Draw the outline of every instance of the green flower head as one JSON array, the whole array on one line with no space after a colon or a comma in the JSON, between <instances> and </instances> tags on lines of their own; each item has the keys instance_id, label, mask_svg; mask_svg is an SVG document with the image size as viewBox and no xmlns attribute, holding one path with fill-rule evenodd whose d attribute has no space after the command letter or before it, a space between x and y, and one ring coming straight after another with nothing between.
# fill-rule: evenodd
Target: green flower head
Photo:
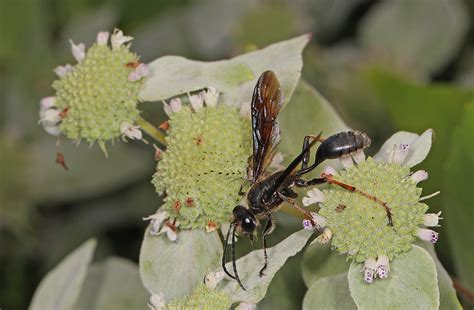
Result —
<instances>
[{"instance_id":1,"label":"green flower head","mask_svg":"<svg viewBox=\"0 0 474 310\"><path fill-rule=\"evenodd\" d=\"M113 141L121 136L133 139L141 139L141 132L138 127L133 125L139 114L137 107L139 90L145 77L149 75L149 69L147 65L140 63L137 55L129 51L130 41L134 38L123 35L122 31L116 29L110 37L109 32L100 32L97 36L97 41L86 52L84 44L70 41L73 55L78 63L73 66L69 65L59 66L54 70L60 78L53 82L53 87L56 91L56 96L44 98L40 104L40 121L47 132L53 135L62 134L76 141L87 140L90 144L97 141L105 152L105 141ZM109 35L111 46L108 45Z\"/></svg>"},{"instance_id":2,"label":"green flower head","mask_svg":"<svg viewBox=\"0 0 474 310\"><path fill-rule=\"evenodd\" d=\"M242 198L239 194L239 190L245 179L248 160L251 153L251 131L249 119L241 116L240 110L235 107L224 104L217 104L218 92L211 88L209 90L189 97L190 105L183 105L179 98L171 100L169 105L165 103L165 110L169 117L169 127L166 138L167 150L161 153L153 181L157 192L164 197L164 203L162 207L168 218L184 229L205 228L209 231L216 229L222 222L227 222L232 210Z\"/></svg>"},{"instance_id":3,"label":"green flower head","mask_svg":"<svg viewBox=\"0 0 474 310\"><path fill-rule=\"evenodd\" d=\"M421 201L429 197L420 197L422 189L417 186L418 182L425 180L428 176L426 172L421 170L413 173L409 170L414 160L421 153L415 149L424 141L431 143L431 129L415 141L411 140L394 144L389 141L374 158L357 155L353 157L357 164L349 157L341 160L345 169L338 172L329 166L323 173L338 181L355 187L358 191L350 191L334 184L329 185L326 190L311 189L303 200L303 204L308 205L319 202L320 209L318 213L312 213L312 220L305 220L303 224L305 228L316 228L323 231L317 239L321 242L327 242L331 239L333 248L358 262L364 262L364 280L370 284L375 277L386 278L389 273L389 261L399 254L410 250L416 237L435 244L439 234L425 227L438 226L439 214L425 214L429 206ZM378 201L371 199L363 193L376 197Z\"/></svg>"}]
</instances>

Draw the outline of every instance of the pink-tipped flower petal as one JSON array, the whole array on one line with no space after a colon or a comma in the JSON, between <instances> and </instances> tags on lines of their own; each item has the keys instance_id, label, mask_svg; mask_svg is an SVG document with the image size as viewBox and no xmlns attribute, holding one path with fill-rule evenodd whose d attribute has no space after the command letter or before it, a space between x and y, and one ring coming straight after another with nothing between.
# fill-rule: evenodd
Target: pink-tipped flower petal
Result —
<instances>
[{"instance_id":1,"label":"pink-tipped flower petal","mask_svg":"<svg viewBox=\"0 0 474 310\"><path fill-rule=\"evenodd\" d=\"M128 77L128 80L131 82L137 81L145 77L146 77L150 74L150 70L148 65L141 63L135 69L135 70L130 73Z\"/></svg>"},{"instance_id":2,"label":"pink-tipped flower petal","mask_svg":"<svg viewBox=\"0 0 474 310\"><path fill-rule=\"evenodd\" d=\"M439 233L429 229L420 228L417 233L418 237L422 240L428 242L435 244L438 240Z\"/></svg>"},{"instance_id":3,"label":"pink-tipped flower petal","mask_svg":"<svg viewBox=\"0 0 474 310\"><path fill-rule=\"evenodd\" d=\"M96 41L98 45L107 45L110 34L108 31L102 31L97 34L97 36Z\"/></svg>"},{"instance_id":4,"label":"pink-tipped flower petal","mask_svg":"<svg viewBox=\"0 0 474 310\"><path fill-rule=\"evenodd\" d=\"M84 59L86 54L85 51L85 45L82 43L80 43L76 45L72 40L70 40L71 48L72 53L75 59L79 62L80 62Z\"/></svg>"},{"instance_id":5,"label":"pink-tipped flower petal","mask_svg":"<svg viewBox=\"0 0 474 310\"><path fill-rule=\"evenodd\" d=\"M63 66L59 66L54 69L54 72L61 78L68 74L68 73L73 71L73 66L69 65L71 64L67 64Z\"/></svg>"},{"instance_id":6,"label":"pink-tipped flower petal","mask_svg":"<svg viewBox=\"0 0 474 310\"><path fill-rule=\"evenodd\" d=\"M219 94L215 88L211 87L209 87L207 91L203 92L203 97L205 102L207 106L216 106L218 100Z\"/></svg>"},{"instance_id":7,"label":"pink-tipped flower petal","mask_svg":"<svg viewBox=\"0 0 474 310\"><path fill-rule=\"evenodd\" d=\"M204 92L201 92L195 95L188 95L189 100L192 107L195 112L196 112L202 109L204 104Z\"/></svg>"},{"instance_id":8,"label":"pink-tipped flower petal","mask_svg":"<svg viewBox=\"0 0 474 310\"><path fill-rule=\"evenodd\" d=\"M418 183L420 182L428 179L428 173L424 170L419 170L415 172L410 176L412 180Z\"/></svg>"},{"instance_id":9,"label":"pink-tipped flower petal","mask_svg":"<svg viewBox=\"0 0 474 310\"><path fill-rule=\"evenodd\" d=\"M134 39L130 36L124 36L122 31L118 29L115 29L111 37L111 41L112 49L114 50L118 49L124 44Z\"/></svg>"}]
</instances>

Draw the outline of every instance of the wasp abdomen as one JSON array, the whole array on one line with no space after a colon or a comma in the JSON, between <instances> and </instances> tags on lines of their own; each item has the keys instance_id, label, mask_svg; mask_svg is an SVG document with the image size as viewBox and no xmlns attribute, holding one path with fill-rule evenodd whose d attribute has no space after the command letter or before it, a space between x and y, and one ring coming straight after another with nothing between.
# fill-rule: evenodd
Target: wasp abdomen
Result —
<instances>
[{"instance_id":1,"label":"wasp abdomen","mask_svg":"<svg viewBox=\"0 0 474 310\"><path fill-rule=\"evenodd\" d=\"M369 137L364 133L359 131L349 131L345 132L341 132L333 135L324 140L319 147L316 153L316 161L318 164L322 162L327 159L333 159L351 155L358 151L370 146L371 141Z\"/></svg>"}]
</instances>

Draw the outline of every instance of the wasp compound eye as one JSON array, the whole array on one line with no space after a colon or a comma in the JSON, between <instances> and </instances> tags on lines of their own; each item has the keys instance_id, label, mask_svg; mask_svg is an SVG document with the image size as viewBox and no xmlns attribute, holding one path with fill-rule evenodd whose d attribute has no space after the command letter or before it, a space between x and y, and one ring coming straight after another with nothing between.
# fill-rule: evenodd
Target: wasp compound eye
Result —
<instances>
[{"instance_id":1,"label":"wasp compound eye","mask_svg":"<svg viewBox=\"0 0 474 310\"><path fill-rule=\"evenodd\" d=\"M242 228L245 233L253 233L256 227L256 224L254 220L250 217L247 217L243 219L242 224Z\"/></svg>"}]
</instances>

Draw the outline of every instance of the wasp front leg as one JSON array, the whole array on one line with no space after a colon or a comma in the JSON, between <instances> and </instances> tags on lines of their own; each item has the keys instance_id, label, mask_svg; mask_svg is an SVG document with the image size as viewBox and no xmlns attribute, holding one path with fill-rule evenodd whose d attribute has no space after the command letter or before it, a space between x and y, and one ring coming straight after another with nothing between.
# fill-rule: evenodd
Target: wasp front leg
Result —
<instances>
[{"instance_id":1,"label":"wasp front leg","mask_svg":"<svg viewBox=\"0 0 474 310\"><path fill-rule=\"evenodd\" d=\"M260 278L261 277L265 275L264 272L266 269L268 264L267 245L266 240L266 236L272 233L275 227L275 222L272 217L271 214L269 214L263 231L262 236L264 255L264 265L261 269L259 273Z\"/></svg>"}]
</instances>

